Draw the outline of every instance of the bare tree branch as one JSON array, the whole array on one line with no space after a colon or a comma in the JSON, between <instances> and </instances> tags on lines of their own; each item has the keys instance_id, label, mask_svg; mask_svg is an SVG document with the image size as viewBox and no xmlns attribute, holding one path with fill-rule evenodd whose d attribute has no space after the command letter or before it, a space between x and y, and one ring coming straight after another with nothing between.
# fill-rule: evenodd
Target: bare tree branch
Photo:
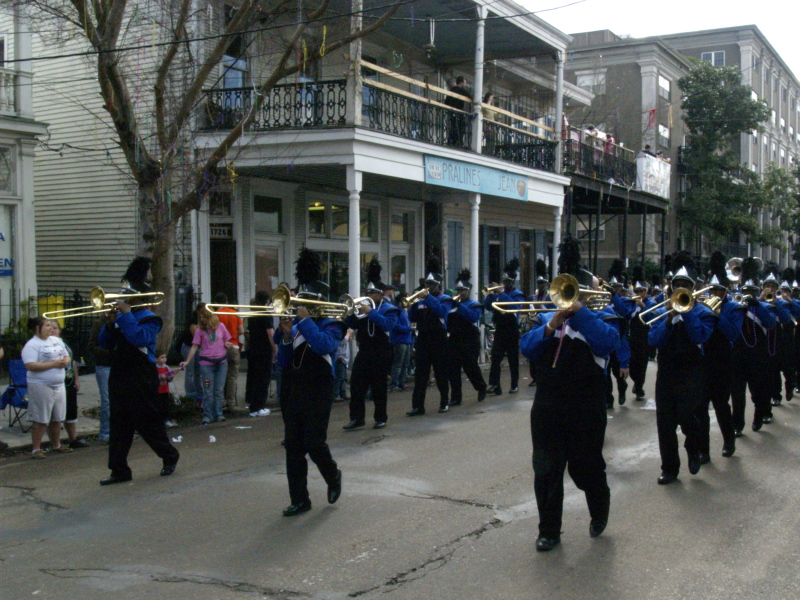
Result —
<instances>
[{"instance_id":1,"label":"bare tree branch","mask_svg":"<svg viewBox=\"0 0 800 600\"><path fill-rule=\"evenodd\" d=\"M165 118L165 102L166 82L169 69L177 53L181 43L186 37L185 25L187 21L192 0L182 0L177 21L174 28L174 43L168 46L167 50L157 70L157 79L154 89L155 112L157 136L162 153L166 151L168 146Z\"/></svg>"}]
</instances>

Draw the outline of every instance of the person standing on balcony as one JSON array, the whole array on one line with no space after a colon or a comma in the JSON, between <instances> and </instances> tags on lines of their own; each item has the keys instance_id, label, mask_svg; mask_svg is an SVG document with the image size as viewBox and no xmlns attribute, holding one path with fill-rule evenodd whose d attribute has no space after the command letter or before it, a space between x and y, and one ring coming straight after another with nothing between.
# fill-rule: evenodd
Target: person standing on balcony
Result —
<instances>
[{"instance_id":1,"label":"person standing on balcony","mask_svg":"<svg viewBox=\"0 0 800 600\"><path fill-rule=\"evenodd\" d=\"M468 102L459 98L451 96L447 96L443 104L462 112L458 113L451 113L449 120L450 125L448 133L448 144L465 149L469 148L469 140L467 134L467 124L468 114L462 114L469 110ZM462 76L458 76L455 84L449 88L450 92L466 97L472 100L472 91L467 85L466 78Z\"/></svg>"},{"instance_id":2,"label":"person standing on balcony","mask_svg":"<svg viewBox=\"0 0 800 600\"><path fill-rule=\"evenodd\" d=\"M483 135L485 147L485 152L491 155L494 153L494 149L497 142L496 127L492 124L496 119L496 112L490 108L493 104L494 100L494 96L491 92L487 92L484 96L481 111L484 122L483 131Z\"/></svg>"}]
</instances>

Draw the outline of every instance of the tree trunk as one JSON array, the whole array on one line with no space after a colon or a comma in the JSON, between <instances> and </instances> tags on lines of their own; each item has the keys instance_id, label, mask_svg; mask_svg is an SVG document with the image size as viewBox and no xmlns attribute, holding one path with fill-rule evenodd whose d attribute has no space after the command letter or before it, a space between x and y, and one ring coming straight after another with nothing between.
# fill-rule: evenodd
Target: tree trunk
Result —
<instances>
[{"instance_id":1,"label":"tree trunk","mask_svg":"<svg viewBox=\"0 0 800 600\"><path fill-rule=\"evenodd\" d=\"M163 324L157 340L156 354L169 353L175 327L175 298L174 263L176 232L176 220L172 218L168 201L161 197L161 180L140 185L139 189L140 227L140 236L139 255L148 257L152 259L151 273L153 290L165 293L161 304L152 309L162 318Z\"/></svg>"}]
</instances>

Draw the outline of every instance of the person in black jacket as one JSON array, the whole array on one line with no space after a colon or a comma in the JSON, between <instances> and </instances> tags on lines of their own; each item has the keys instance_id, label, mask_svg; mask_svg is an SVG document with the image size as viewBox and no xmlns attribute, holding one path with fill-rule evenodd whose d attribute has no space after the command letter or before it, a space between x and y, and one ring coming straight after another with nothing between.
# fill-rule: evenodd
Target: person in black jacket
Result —
<instances>
[{"instance_id":1,"label":"person in black jacket","mask_svg":"<svg viewBox=\"0 0 800 600\"><path fill-rule=\"evenodd\" d=\"M505 273L501 280L504 286L503 291L498 294L488 294L484 300L484 309L492 311L492 321L495 327L494 340L492 345L488 392L497 395L503 395L500 381L501 365L504 358L508 358L510 377L510 393L518 393L520 341L519 315L515 313L505 314L493 308L494 302L512 302L519 301L519 308L523 308L525 298L523 293L515 287L519 263L516 257L507 263L504 269ZM515 308L513 304L505 308Z\"/></svg>"}]
</instances>

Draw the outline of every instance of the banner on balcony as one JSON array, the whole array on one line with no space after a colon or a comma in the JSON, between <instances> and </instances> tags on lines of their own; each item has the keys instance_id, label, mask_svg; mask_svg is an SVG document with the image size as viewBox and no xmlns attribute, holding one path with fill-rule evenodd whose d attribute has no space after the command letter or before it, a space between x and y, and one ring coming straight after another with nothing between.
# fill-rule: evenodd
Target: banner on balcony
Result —
<instances>
[{"instance_id":1,"label":"banner on balcony","mask_svg":"<svg viewBox=\"0 0 800 600\"><path fill-rule=\"evenodd\" d=\"M425 183L456 189L519 200L528 200L527 178L500 170L460 161L425 154Z\"/></svg>"},{"instance_id":2,"label":"banner on balcony","mask_svg":"<svg viewBox=\"0 0 800 600\"><path fill-rule=\"evenodd\" d=\"M641 156L636 159L637 189L668 199L670 196L670 184L671 164L665 161L651 156Z\"/></svg>"}]
</instances>

